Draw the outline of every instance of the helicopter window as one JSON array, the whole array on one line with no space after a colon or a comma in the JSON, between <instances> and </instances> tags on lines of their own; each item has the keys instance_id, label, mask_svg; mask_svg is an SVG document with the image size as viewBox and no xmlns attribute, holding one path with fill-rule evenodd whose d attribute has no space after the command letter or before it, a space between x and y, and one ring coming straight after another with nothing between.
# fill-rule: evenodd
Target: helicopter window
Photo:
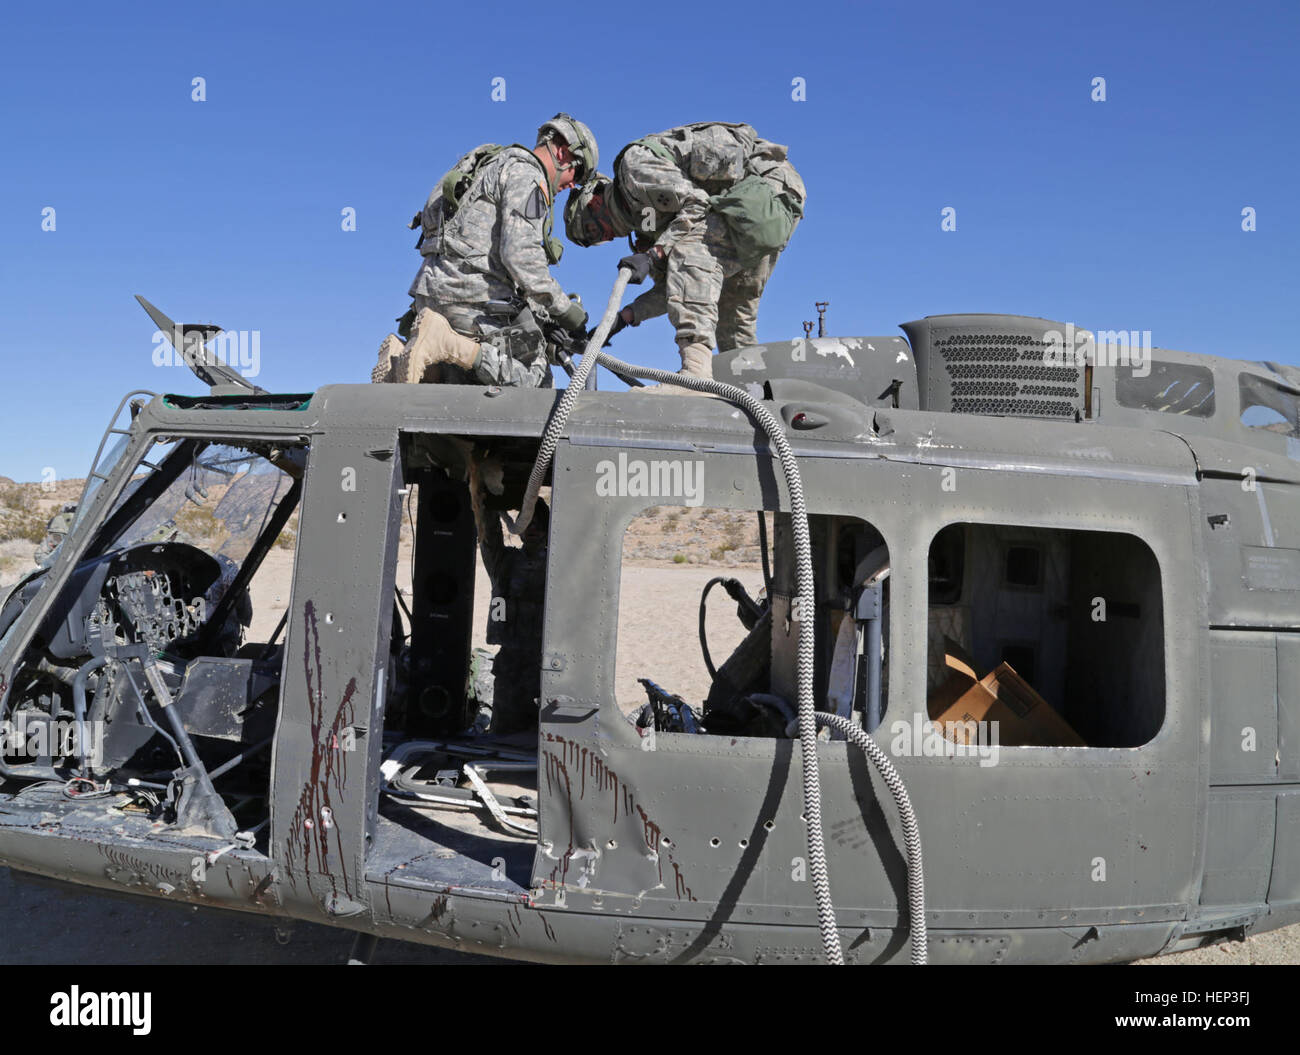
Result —
<instances>
[{"instance_id":1,"label":"helicopter window","mask_svg":"<svg viewBox=\"0 0 1300 1055\"><path fill-rule=\"evenodd\" d=\"M1208 367L1163 361L1152 361L1148 364L1149 372L1139 373L1137 367L1121 365L1116 367L1116 399L1120 406L1127 408L1201 417L1212 417L1215 410L1215 393L1213 373Z\"/></svg>"},{"instance_id":2,"label":"helicopter window","mask_svg":"<svg viewBox=\"0 0 1300 1055\"><path fill-rule=\"evenodd\" d=\"M155 438L150 441L136 462L130 478L115 499L105 521L110 522L119 517L123 507L171 458L187 459L192 452L189 448L179 456L175 453L180 445L177 441ZM106 455L97 470L100 475L91 476L74 511L74 528L81 523L90 509L95 495L121 459L129 443L130 437L122 436Z\"/></svg>"},{"instance_id":3,"label":"helicopter window","mask_svg":"<svg viewBox=\"0 0 1300 1055\"><path fill-rule=\"evenodd\" d=\"M1000 743L1005 746L1141 746L1154 736L1164 720L1165 697L1160 573L1154 555L1144 542L1128 534L962 523L944 528L931 543L931 569L957 546L953 532L960 532L965 558L959 589L930 594L927 688L929 718L945 723L962 714L999 723Z\"/></svg>"},{"instance_id":4,"label":"helicopter window","mask_svg":"<svg viewBox=\"0 0 1300 1055\"><path fill-rule=\"evenodd\" d=\"M211 553L219 554L235 562L242 562L292 487L293 479L265 457L242 447L214 444L198 451L182 472L117 539L117 546L126 546L149 540L187 540Z\"/></svg>"},{"instance_id":5,"label":"helicopter window","mask_svg":"<svg viewBox=\"0 0 1300 1055\"><path fill-rule=\"evenodd\" d=\"M1273 432L1289 437L1300 438L1300 392L1255 374L1243 373L1239 375L1241 415L1240 420L1246 427Z\"/></svg>"},{"instance_id":6,"label":"helicopter window","mask_svg":"<svg viewBox=\"0 0 1300 1055\"><path fill-rule=\"evenodd\" d=\"M798 634L793 534L789 515L730 509L663 506L648 508L629 523L623 541L614 688L620 710L630 720L667 732L783 737L797 700L796 649ZM887 617L889 561L882 537L872 526L853 518L813 514L809 519L816 592L812 621L816 637L815 692L820 707L863 718L869 702L868 682L878 687L883 679L884 633ZM877 716L882 694L874 692Z\"/></svg>"}]
</instances>

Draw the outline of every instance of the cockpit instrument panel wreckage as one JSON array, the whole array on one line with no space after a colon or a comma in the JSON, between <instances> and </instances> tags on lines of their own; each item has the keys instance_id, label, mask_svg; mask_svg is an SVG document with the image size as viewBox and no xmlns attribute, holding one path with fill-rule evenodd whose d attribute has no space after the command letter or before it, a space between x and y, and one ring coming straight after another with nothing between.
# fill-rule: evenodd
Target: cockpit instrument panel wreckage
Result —
<instances>
[{"instance_id":1,"label":"cockpit instrument panel wreckage","mask_svg":"<svg viewBox=\"0 0 1300 1055\"><path fill-rule=\"evenodd\" d=\"M1157 349L1131 356L1071 355L1079 330L1042 319L1003 315L939 315L902 326L906 336L809 338L740 348L715 357L716 399L446 385L331 385L310 393L267 393L205 354L194 360L204 395L129 393L113 416L66 535L0 606L0 861L13 868L107 890L324 923L375 936L546 962L1090 962L1127 960L1300 922L1300 372L1290 367ZM481 728L492 685L490 655L471 646L484 612L471 480L479 468L491 513L529 509L543 483L549 507L537 729L500 737ZM745 558L722 580L736 607L700 604L702 676L678 674L694 657L694 626L626 566L637 554L673 560L709 522L736 533L714 556ZM217 328L179 327L145 302L157 325L178 342L211 340ZM279 568L289 585L277 612L263 583Z\"/></svg>"}]
</instances>

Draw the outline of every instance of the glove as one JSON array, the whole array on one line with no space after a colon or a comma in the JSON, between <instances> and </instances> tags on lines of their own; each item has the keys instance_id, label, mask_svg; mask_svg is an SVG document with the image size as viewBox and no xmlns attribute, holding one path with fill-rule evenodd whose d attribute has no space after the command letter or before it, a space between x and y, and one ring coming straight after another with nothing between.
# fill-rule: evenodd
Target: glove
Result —
<instances>
[{"instance_id":1,"label":"glove","mask_svg":"<svg viewBox=\"0 0 1300 1055\"><path fill-rule=\"evenodd\" d=\"M624 319L622 311L616 317L615 321L608 335L603 343L602 347L609 347L615 334L616 334L629 325ZM588 344L595 333L598 327L594 327L586 333L586 340Z\"/></svg>"},{"instance_id":2,"label":"glove","mask_svg":"<svg viewBox=\"0 0 1300 1055\"><path fill-rule=\"evenodd\" d=\"M564 330L576 336L582 335L588 318L587 313L579 301L571 300L567 309L555 320Z\"/></svg>"},{"instance_id":3,"label":"glove","mask_svg":"<svg viewBox=\"0 0 1300 1055\"><path fill-rule=\"evenodd\" d=\"M651 259L647 253L636 253L620 259L619 269L626 268L632 272L628 283L640 285L649 274L651 267Z\"/></svg>"}]
</instances>

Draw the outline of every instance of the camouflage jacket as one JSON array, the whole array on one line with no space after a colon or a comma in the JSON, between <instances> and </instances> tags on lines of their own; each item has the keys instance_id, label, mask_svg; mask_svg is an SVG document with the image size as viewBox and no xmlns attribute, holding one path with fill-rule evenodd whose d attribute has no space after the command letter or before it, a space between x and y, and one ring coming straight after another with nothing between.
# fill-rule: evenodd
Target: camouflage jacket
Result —
<instances>
[{"instance_id":1,"label":"camouflage jacket","mask_svg":"<svg viewBox=\"0 0 1300 1055\"><path fill-rule=\"evenodd\" d=\"M746 176L757 174L804 200L806 192L801 178L787 159L786 147L759 138L751 125L712 123L683 126L640 139L626 147L615 161L614 192L608 200L616 235L635 232L643 241L650 241L668 254L683 240L703 240L711 196L723 193ZM664 312L663 265L655 269L655 287L638 297L632 308L637 323Z\"/></svg>"},{"instance_id":2,"label":"camouflage jacket","mask_svg":"<svg viewBox=\"0 0 1300 1055\"><path fill-rule=\"evenodd\" d=\"M677 242L700 227L708 211L710 196L727 189L746 175L746 164L759 139L751 126L714 123L679 127L638 140L623 150L615 162L615 193L610 201L617 226L651 239L667 254Z\"/></svg>"},{"instance_id":3,"label":"camouflage jacket","mask_svg":"<svg viewBox=\"0 0 1300 1055\"><path fill-rule=\"evenodd\" d=\"M551 206L546 180L536 159L525 149L512 145L486 164L464 195L455 214L443 230L443 252L425 258L408 293L425 296L436 305L480 311L488 301L522 298L532 310L555 316L567 309L570 299L551 274L543 243L545 222Z\"/></svg>"}]
</instances>

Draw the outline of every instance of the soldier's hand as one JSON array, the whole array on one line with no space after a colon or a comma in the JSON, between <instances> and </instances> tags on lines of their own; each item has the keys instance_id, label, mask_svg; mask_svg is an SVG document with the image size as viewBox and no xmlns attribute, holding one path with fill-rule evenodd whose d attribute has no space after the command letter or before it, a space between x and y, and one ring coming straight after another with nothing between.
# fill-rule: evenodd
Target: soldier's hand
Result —
<instances>
[{"instance_id":1,"label":"soldier's hand","mask_svg":"<svg viewBox=\"0 0 1300 1055\"><path fill-rule=\"evenodd\" d=\"M648 254L640 252L628 256L621 259L618 265L620 269L626 268L630 270L631 274L628 281L632 284L641 284L649 274L651 267L651 260Z\"/></svg>"},{"instance_id":2,"label":"soldier's hand","mask_svg":"<svg viewBox=\"0 0 1300 1055\"><path fill-rule=\"evenodd\" d=\"M556 320L563 329L576 336L582 336L588 317L587 313L579 301L571 300L568 307Z\"/></svg>"},{"instance_id":3,"label":"soldier's hand","mask_svg":"<svg viewBox=\"0 0 1300 1055\"><path fill-rule=\"evenodd\" d=\"M629 317L630 313L630 308L625 308L617 315L614 323L602 346L603 347L609 347L615 334L616 334L631 324ZM588 344L595 333L597 327L593 327L585 336Z\"/></svg>"}]
</instances>

